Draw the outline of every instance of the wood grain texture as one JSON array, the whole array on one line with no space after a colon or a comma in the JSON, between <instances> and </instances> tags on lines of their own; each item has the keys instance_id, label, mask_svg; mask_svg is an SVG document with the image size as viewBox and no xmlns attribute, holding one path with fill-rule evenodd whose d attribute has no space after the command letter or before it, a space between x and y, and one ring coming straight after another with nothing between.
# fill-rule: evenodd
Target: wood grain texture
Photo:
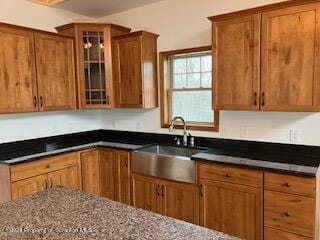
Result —
<instances>
[{"instance_id":1,"label":"wood grain texture","mask_svg":"<svg viewBox=\"0 0 320 240\"><path fill-rule=\"evenodd\" d=\"M224 165L218 164L211 164L200 163L198 166L198 173L199 179L205 179L226 182L238 184L255 187L263 187L263 174L261 171L255 170L236 167L232 167Z\"/></svg>"},{"instance_id":2,"label":"wood grain texture","mask_svg":"<svg viewBox=\"0 0 320 240\"><path fill-rule=\"evenodd\" d=\"M114 150L115 170L115 200L128 205L131 205L131 169L130 152L126 151L118 150Z\"/></svg>"},{"instance_id":3,"label":"wood grain texture","mask_svg":"<svg viewBox=\"0 0 320 240\"><path fill-rule=\"evenodd\" d=\"M158 92L157 69L157 43L156 43L158 35L141 31L120 36L115 38L115 45L116 49L115 60L116 77L117 107L122 108L156 108L158 105Z\"/></svg>"},{"instance_id":4,"label":"wood grain texture","mask_svg":"<svg viewBox=\"0 0 320 240\"><path fill-rule=\"evenodd\" d=\"M254 15L213 23L212 27L213 45L212 49L213 53L213 59L213 108L216 110L259 110L259 94L260 72L260 28L261 14L254 14Z\"/></svg>"},{"instance_id":5,"label":"wood grain texture","mask_svg":"<svg viewBox=\"0 0 320 240\"><path fill-rule=\"evenodd\" d=\"M152 178L136 174L132 174L132 189L133 197L132 195L133 205L134 207L141 208L150 211L161 213L160 202L158 201L160 201L158 197L159 180Z\"/></svg>"},{"instance_id":6,"label":"wood grain texture","mask_svg":"<svg viewBox=\"0 0 320 240\"><path fill-rule=\"evenodd\" d=\"M11 188L10 177L10 173L9 166L2 164L0 164L0 204L11 200Z\"/></svg>"},{"instance_id":7,"label":"wood grain texture","mask_svg":"<svg viewBox=\"0 0 320 240\"><path fill-rule=\"evenodd\" d=\"M299 235L294 234L282 231L267 227L265 227L264 230L264 240L312 240L312 238L306 237Z\"/></svg>"},{"instance_id":8,"label":"wood grain texture","mask_svg":"<svg viewBox=\"0 0 320 240\"><path fill-rule=\"evenodd\" d=\"M199 190L198 186L193 185L189 184L170 181L161 181L160 184L164 186L162 190L163 190L162 195L162 214L171 217L188 222L199 225Z\"/></svg>"},{"instance_id":9,"label":"wood grain texture","mask_svg":"<svg viewBox=\"0 0 320 240\"><path fill-rule=\"evenodd\" d=\"M99 164L99 171L101 184L100 186L101 192L101 196L109 198L115 200L115 180L115 164L116 164L114 152L112 149L108 149L106 148L104 149L100 149L99 152L100 157Z\"/></svg>"},{"instance_id":10,"label":"wood grain texture","mask_svg":"<svg viewBox=\"0 0 320 240\"><path fill-rule=\"evenodd\" d=\"M45 174L41 175L22 180L15 182L11 184L11 194L12 200L14 200L20 198L42 191L47 188L48 184L47 180L47 176L48 175Z\"/></svg>"},{"instance_id":11,"label":"wood grain texture","mask_svg":"<svg viewBox=\"0 0 320 240\"><path fill-rule=\"evenodd\" d=\"M53 172L48 173L48 177L49 187L61 186L74 189L80 189L78 174L78 167L76 166L72 166L74 167L71 167L60 170Z\"/></svg>"},{"instance_id":12,"label":"wood grain texture","mask_svg":"<svg viewBox=\"0 0 320 240\"><path fill-rule=\"evenodd\" d=\"M99 151L95 149L93 150L87 151L80 153L81 165L82 187L82 191L100 196L101 196L101 191L100 187L101 185L99 169Z\"/></svg>"},{"instance_id":13,"label":"wood grain texture","mask_svg":"<svg viewBox=\"0 0 320 240\"><path fill-rule=\"evenodd\" d=\"M38 82L39 102L40 111L62 110L75 109L76 107L75 74L74 55L74 45L73 40L59 36L55 36L35 33L35 37L36 61Z\"/></svg>"},{"instance_id":14,"label":"wood grain texture","mask_svg":"<svg viewBox=\"0 0 320 240\"><path fill-rule=\"evenodd\" d=\"M272 173L266 172L264 175L264 189L276 191L286 193L295 194L304 196L315 197L316 193L316 180L315 178L305 177L296 176L284 174Z\"/></svg>"},{"instance_id":15,"label":"wood grain texture","mask_svg":"<svg viewBox=\"0 0 320 240\"><path fill-rule=\"evenodd\" d=\"M70 167L75 166L77 166L78 162L77 163L78 157L77 153L70 153L68 154L64 154L51 157L44 158L40 160L14 165L10 167L11 181L12 182L13 182L24 179L43 174L51 172Z\"/></svg>"},{"instance_id":16,"label":"wood grain texture","mask_svg":"<svg viewBox=\"0 0 320 240\"><path fill-rule=\"evenodd\" d=\"M262 232L262 189L253 187L227 183L208 180L206 179L200 179L200 184L202 188L202 195L200 199L200 222L202 226L226 233L247 240L256 240L263 239Z\"/></svg>"},{"instance_id":17,"label":"wood grain texture","mask_svg":"<svg viewBox=\"0 0 320 240\"><path fill-rule=\"evenodd\" d=\"M2 91L0 95L0 113L8 113L29 112L38 111L37 98L37 85L35 67L34 40L32 31L25 29L21 29L8 25L0 24L0 84Z\"/></svg>"},{"instance_id":18,"label":"wood grain texture","mask_svg":"<svg viewBox=\"0 0 320 240\"><path fill-rule=\"evenodd\" d=\"M319 109L319 86L320 82L319 61L319 48L320 34L319 21L320 19L319 4L309 4L267 12L262 15L262 47L261 51L262 59L261 82L262 106L262 110L271 111L315 111Z\"/></svg>"},{"instance_id":19,"label":"wood grain texture","mask_svg":"<svg viewBox=\"0 0 320 240\"><path fill-rule=\"evenodd\" d=\"M290 194L281 193L272 191L264 190L264 225L270 227L280 230L304 236L309 237L314 237L315 207L315 198L306 197Z\"/></svg>"},{"instance_id":20,"label":"wood grain texture","mask_svg":"<svg viewBox=\"0 0 320 240\"><path fill-rule=\"evenodd\" d=\"M59 33L69 36L75 37L75 41L76 63L77 69L76 73L77 77L77 91L78 107L82 109L94 109L113 108L115 105L115 89L114 83L115 79L114 64L114 58L115 44L114 37L126 34L131 31L129 30L131 29L120 26L112 24L92 23L73 23L65 25L56 28ZM104 32L105 50L104 54L105 68L105 76L106 94L109 98L109 103L103 104L86 104L85 88L84 63L83 33L88 31L99 32Z\"/></svg>"}]
</instances>

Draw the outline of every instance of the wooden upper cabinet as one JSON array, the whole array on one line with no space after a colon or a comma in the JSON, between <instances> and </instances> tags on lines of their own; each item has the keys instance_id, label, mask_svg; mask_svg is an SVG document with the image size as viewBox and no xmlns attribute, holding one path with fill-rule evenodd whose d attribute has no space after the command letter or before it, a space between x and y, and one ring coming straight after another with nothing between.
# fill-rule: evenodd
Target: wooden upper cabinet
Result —
<instances>
[{"instance_id":1,"label":"wooden upper cabinet","mask_svg":"<svg viewBox=\"0 0 320 240\"><path fill-rule=\"evenodd\" d=\"M302 111L311 112L320 110L320 12L320 2L313 0L308 1L287 1L270 5L212 17L213 27L213 48L215 72L213 101L215 109L228 110L251 110L274 111Z\"/></svg>"},{"instance_id":2,"label":"wooden upper cabinet","mask_svg":"<svg viewBox=\"0 0 320 240\"><path fill-rule=\"evenodd\" d=\"M76 106L74 60L74 52L73 39L49 34L41 34L35 33L36 59L36 65L38 82L39 102L40 111L76 109Z\"/></svg>"},{"instance_id":3,"label":"wooden upper cabinet","mask_svg":"<svg viewBox=\"0 0 320 240\"><path fill-rule=\"evenodd\" d=\"M213 54L214 58L213 63L214 74L213 85L214 92L213 97L213 103L214 109L237 110L259 110L259 92L260 70L260 26L261 14L252 15L213 23Z\"/></svg>"},{"instance_id":4,"label":"wooden upper cabinet","mask_svg":"<svg viewBox=\"0 0 320 240\"><path fill-rule=\"evenodd\" d=\"M320 25L320 4L309 4L267 12L262 15L262 76L261 83L262 105L262 110L270 110L311 111L319 110L320 98Z\"/></svg>"},{"instance_id":5,"label":"wooden upper cabinet","mask_svg":"<svg viewBox=\"0 0 320 240\"><path fill-rule=\"evenodd\" d=\"M37 97L37 87L34 57L34 41L33 34L31 31L19 29L14 27L3 24L0 24L0 85L1 89L0 100L0 113L8 113L29 112L38 111L37 106L35 102Z\"/></svg>"},{"instance_id":6,"label":"wooden upper cabinet","mask_svg":"<svg viewBox=\"0 0 320 240\"><path fill-rule=\"evenodd\" d=\"M157 41L158 35L151 33L140 31L117 37L115 39L116 48L115 53L115 61L116 85L117 107L122 108L154 108L158 107L158 93L157 70Z\"/></svg>"},{"instance_id":7,"label":"wooden upper cabinet","mask_svg":"<svg viewBox=\"0 0 320 240\"><path fill-rule=\"evenodd\" d=\"M59 33L67 36L71 36L75 38L78 87L78 96L79 108L86 109L112 108L115 104L114 97L114 76L113 69L114 61L113 54L115 46L113 37L129 33L132 30L121 26L111 24L89 23L72 23L55 28Z\"/></svg>"}]
</instances>

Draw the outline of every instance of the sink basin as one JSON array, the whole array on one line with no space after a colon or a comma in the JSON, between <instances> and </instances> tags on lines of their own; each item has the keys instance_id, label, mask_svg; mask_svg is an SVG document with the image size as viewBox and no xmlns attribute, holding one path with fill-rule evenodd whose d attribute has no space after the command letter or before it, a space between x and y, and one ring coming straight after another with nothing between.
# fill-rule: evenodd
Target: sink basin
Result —
<instances>
[{"instance_id":1,"label":"sink basin","mask_svg":"<svg viewBox=\"0 0 320 240\"><path fill-rule=\"evenodd\" d=\"M196 154L200 152L205 150L206 149L194 148L184 147L172 146L158 145L154 145L152 146L143 148L137 151L144 152L155 153L155 154L171 156L176 156L185 157L190 159L191 156Z\"/></svg>"},{"instance_id":2,"label":"sink basin","mask_svg":"<svg viewBox=\"0 0 320 240\"><path fill-rule=\"evenodd\" d=\"M132 171L136 173L157 177L165 179L178 181L190 183L195 183L196 179L196 175L195 162L191 160L191 156L206 150L202 148L194 148L173 146L157 145L153 145L151 146L145 147L135 151L132 154Z\"/></svg>"}]
</instances>

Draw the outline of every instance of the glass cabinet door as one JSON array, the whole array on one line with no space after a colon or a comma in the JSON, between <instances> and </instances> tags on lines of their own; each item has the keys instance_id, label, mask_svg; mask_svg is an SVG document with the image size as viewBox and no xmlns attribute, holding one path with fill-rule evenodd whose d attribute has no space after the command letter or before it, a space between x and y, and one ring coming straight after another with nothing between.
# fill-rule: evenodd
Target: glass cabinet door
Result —
<instances>
[{"instance_id":1,"label":"glass cabinet door","mask_svg":"<svg viewBox=\"0 0 320 240\"><path fill-rule=\"evenodd\" d=\"M109 98L106 93L105 65L104 49L105 45L104 40L104 33L96 31L84 31L83 34L84 71L86 104L90 105L99 104L109 104Z\"/></svg>"}]
</instances>

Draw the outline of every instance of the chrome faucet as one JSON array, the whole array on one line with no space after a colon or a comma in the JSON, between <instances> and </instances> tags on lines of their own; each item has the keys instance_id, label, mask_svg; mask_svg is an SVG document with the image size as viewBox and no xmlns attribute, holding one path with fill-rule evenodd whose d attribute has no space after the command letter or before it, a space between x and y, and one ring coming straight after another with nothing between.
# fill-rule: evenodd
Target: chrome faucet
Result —
<instances>
[{"instance_id":1,"label":"chrome faucet","mask_svg":"<svg viewBox=\"0 0 320 240\"><path fill-rule=\"evenodd\" d=\"M183 145L185 146L189 145L187 144L188 140L187 142L188 137L187 133L187 129L185 120L181 117L177 116L178 117L174 117L171 122L169 129L169 132L173 132L174 128L174 125L177 120L180 120L182 123L184 127L183 130Z\"/></svg>"}]
</instances>

